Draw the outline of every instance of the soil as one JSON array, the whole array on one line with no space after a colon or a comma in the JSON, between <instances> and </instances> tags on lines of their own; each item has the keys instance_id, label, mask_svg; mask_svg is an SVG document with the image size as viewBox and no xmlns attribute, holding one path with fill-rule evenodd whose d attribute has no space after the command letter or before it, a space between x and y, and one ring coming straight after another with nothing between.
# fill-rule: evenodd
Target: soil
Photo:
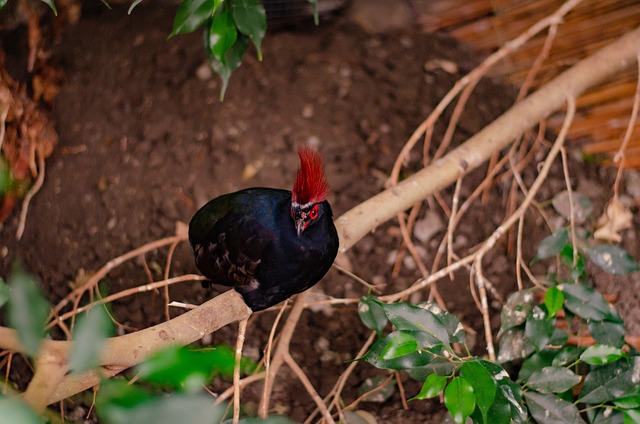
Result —
<instances>
[{"instance_id":1,"label":"soil","mask_svg":"<svg viewBox=\"0 0 640 424\"><path fill-rule=\"evenodd\" d=\"M331 190L330 200L336 217L381 190L402 145L458 78L476 65L479 56L445 35L426 34L410 24L403 31L369 35L346 16L316 27L269 33L264 42L264 61L259 63L252 50L232 77L224 102L218 100L220 83L206 65L200 32L166 40L176 8L144 2L128 17L124 8L86 10L80 22L67 30L54 52L67 77L53 111L61 142L47 164L45 185L31 203L25 234L19 242L15 240L18 211L0 228L0 275L5 276L17 257L40 279L51 302L57 302L83 274L93 272L109 260L153 240L172 235L177 221L188 222L197 208L215 196L249 186L290 187L297 164L296 145L315 145L323 154ZM293 340L292 351L321 396L327 393L368 336L368 330L361 324L354 307L322 308L305 311ZM402 244L397 224L387 223L362 240L347 253L351 270L367 281L386 284L384 292L391 293L414 282L421 275L409 259L397 277L392 275L393 257ZM516 91L490 79L480 84L469 102L453 141L460 143L508 108ZM495 185L484 204L471 209L456 231L455 246L460 255L486 238L503 218L509 185ZM479 335L470 337L471 348L481 354L484 347L480 316L469 293L467 273L459 273L439 286L450 310ZM381 422L437 422L445 409L435 401L415 401L404 411L398 390L384 403L364 402L358 407L370 412ZM152 293L128 297L113 304L114 316L128 332L164 321L163 295ZM624 293L618 305L631 333L640 336L638 275L616 279L594 271L594 282L609 293ZM315 407L295 377L284 369L276 384L273 403L280 412L302 422ZM576 188L588 190L598 216L609 198L614 173L573 159L570 171ZM486 260L486 275L504 296L516 288L513 260L501 242ZM141 259L115 269L104 282L110 293L148 282ZM367 288L333 269L313 291L337 297L359 297ZM276 313L268 310L251 318L245 352L256 358L260 355ZM221 290L205 291L196 283L171 286L171 300L199 304ZM367 377L386 374L365 363L358 366L345 387L344 399L347 404L358 397L358 388ZM549 233L533 213L526 223L525 258L533 258L538 242ZM429 265L444 232L446 216L434 201L418 217L437 216L443 224L423 248ZM170 274L197 273L189 246L183 242L175 252ZM547 200L564 188L562 170L557 166L538 198ZM154 279L161 280L167 249L145 255ZM625 246L635 259L640 257L637 213L633 230L625 232ZM466 176L461 194L465 199L483 178L485 168ZM235 325L213 334L211 343L234 343ZM404 375L404 389L408 398L416 394L421 386ZM258 386L242 394L250 406L258 401ZM417 152L407 165L407 173L419 168L420 157ZM523 173L528 186L536 175L535 163ZM500 305L494 301L491 312L497 327ZM70 402L69 408L89 406L79 398ZM14 369L12 379L24 383L27 378ZM445 127L437 126L434 141L441 138ZM449 204L453 189L442 193ZM413 297L412 302L423 300L426 294Z\"/></svg>"}]
</instances>

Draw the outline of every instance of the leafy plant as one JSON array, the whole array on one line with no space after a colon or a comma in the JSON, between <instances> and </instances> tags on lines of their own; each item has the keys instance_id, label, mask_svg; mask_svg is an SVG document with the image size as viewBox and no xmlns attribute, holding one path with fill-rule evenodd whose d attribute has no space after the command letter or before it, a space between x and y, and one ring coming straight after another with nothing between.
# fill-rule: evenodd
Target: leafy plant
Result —
<instances>
[{"instance_id":1,"label":"leafy plant","mask_svg":"<svg viewBox=\"0 0 640 424\"><path fill-rule=\"evenodd\" d=\"M204 46L211 67L219 76L222 82L220 97L222 101L231 75L240 65L250 40L255 46L258 58L262 61L262 41L266 33L267 23L265 8L259 0L183 0L176 13L169 38L176 35L190 33L204 26ZM315 25L319 23L317 0L306 0L313 6L314 19ZM50 7L54 14L58 15L54 0L40 0ZM143 0L135 0L129 8L129 15ZM0 171L0 193L2 193L4 183L3 177ZM0 0L0 11L7 4L8 0ZM101 0L108 8L110 4L105 0Z\"/></svg>"},{"instance_id":2,"label":"leafy plant","mask_svg":"<svg viewBox=\"0 0 640 424\"><path fill-rule=\"evenodd\" d=\"M361 298L358 309L362 322L380 337L359 360L368 362L380 369L405 370L413 378L424 384L412 401L442 396L446 408L455 423L465 423L468 417L475 423L526 423L531 417L540 424L571 423L633 423L640 419L640 387L637 383L637 371L640 367L640 354L625 344L624 323L617 311L603 296L587 284L587 260L612 275L627 274L640 269L628 253L614 245L596 243L585 229L576 228L576 246L572 244L568 228L560 228L540 242L534 262L558 257L560 268L557 274L549 276L547 289L529 288L512 293L508 298L501 312L499 352L496 363L468 354L465 344L465 334L458 320L431 302L415 306L405 303L384 304L369 293ZM585 222L593 208L585 196L579 196L574 210L579 222ZM566 198L554 199L554 206L561 213L569 211ZM519 368L512 379L502 366L510 369ZM587 333L592 340L588 348L582 340ZM390 322L394 330L385 333Z\"/></svg>"},{"instance_id":3,"label":"leafy plant","mask_svg":"<svg viewBox=\"0 0 640 424\"><path fill-rule=\"evenodd\" d=\"M139 422L151 422L155 424L183 422L218 423L224 418L227 410L225 405L215 405L210 395L204 392L204 387L218 376L231 380L235 362L235 351L228 345L198 348L171 346L157 352L134 369L139 381L133 385L124 378L104 379L101 383L96 400L97 414L103 422L111 424ZM46 333L44 329L50 306L42 294L36 279L17 264L6 284L0 277L0 307L7 306L9 323L16 331L20 341L34 359L38 357ZM105 309L99 306L89 310L80 316L72 334L73 342L69 358L69 370L76 373L98 368L99 360L105 341L113 332L113 325ZM0 416L15 424L31 424L46 422L19 397L0 395ZM241 358L241 372L248 373L256 370L257 364L248 358ZM291 422L281 417L272 417L266 420L243 420L247 422L283 424Z\"/></svg>"}]
</instances>

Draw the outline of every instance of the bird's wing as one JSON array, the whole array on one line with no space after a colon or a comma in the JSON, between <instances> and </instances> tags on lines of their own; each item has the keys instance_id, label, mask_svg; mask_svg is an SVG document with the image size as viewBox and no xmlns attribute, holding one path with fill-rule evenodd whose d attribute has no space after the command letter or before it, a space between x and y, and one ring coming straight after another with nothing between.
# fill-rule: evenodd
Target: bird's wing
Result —
<instances>
[{"instance_id":1,"label":"bird's wing","mask_svg":"<svg viewBox=\"0 0 640 424\"><path fill-rule=\"evenodd\" d=\"M258 287L260 282L256 279L256 270L266 249L276 237L274 233L250 216L228 213L216 221L209 230L207 240L194 245L197 267L214 283L233 286L240 292L250 291Z\"/></svg>"}]
</instances>

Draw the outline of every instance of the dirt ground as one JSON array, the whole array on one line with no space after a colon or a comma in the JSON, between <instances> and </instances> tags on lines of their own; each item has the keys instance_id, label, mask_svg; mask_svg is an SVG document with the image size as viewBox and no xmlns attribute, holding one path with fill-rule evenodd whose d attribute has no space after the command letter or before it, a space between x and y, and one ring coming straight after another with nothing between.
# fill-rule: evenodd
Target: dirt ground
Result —
<instances>
[{"instance_id":1,"label":"dirt ground","mask_svg":"<svg viewBox=\"0 0 640 424\"><path fill-rule=\"evenodd\" d=\"M478 55L445 36L425 34L410 26L401 32L367 35L346 16L315 28L266 34L263 63L257 61L252 51L232 78L224 103L218 102L219 82L206 65L200 32L167 40L175 8L144 2L128 17L124 8L86 10L78 25L68 29L54 51L67 77L53 111L61 141L47 165L45 185L32 202L23 240L16 242L17 210L0 230L0 275L6 276L16 257L41 280L52 303L67 295L74 280L83 272L93 272L110 259L150 241L172 235L176 221L188 222L198 207L217 195L253 185L290 188L297 163L296 146L305 143L317 146L323 155L332 192L330 198L336 217L381 190L395 158L405 141L457 79L477 63ZM354 306L306 310L294 337L293 352L322 396L328 392L369 334L359 321ZM390 261L402 243L396 223L388 223L363 239L347 254L354 272L371 283L386 283L385 292L392 292L415 281L420 274L409 260L397 277L392 277ZM464 141L507 108L515 91L491 80L481 83L469 104L454 139ZM486 238L504 217L507 186L495 186L485 206L472 209L457 229L455 244L461 254ZM359 407L372 413L380 422L438 422L445 409L435 401L411 401L409 411L403 411L398 391L383 403L365 402ZM115 318L130 331L164 321L162 294L153 293L129 297L113 304ZM595 283L609 293L625 293L618 305L632 333L640 336L638 275L622 279L596 273ZM613 172L574 160L570 166L575 188L587 190L599 215L610 195ZM277 382L273 402L280 412L303 421L315 407L295 378L284 369ZM480 316L468 291L468 275L461 273L440 288L452 312L481 334ZM486 275L504 295L516 288L512 259L500 244L486 261ZM333 269L313 291L339 297L359 297L367 289ZM105 283L111 293L148 281L140 260L113 271ZM267 311L251 319L246 354L258 358L276 313ZM171 300L198 304L217 293L202 290L197 282L171 287ZM369 376L386 374L365 363L358 366L344 390L346 404L357 398L359 385ZM197 272L188 244L178 246L171 270L172 275ZM533 218L528 222L525 258L533 258L538 241L548 234ZM538 198L547 200L565 187L559 166ZM161 279L167 251L162 249L145 257L156 280ZM625 246L636 260L640 257L637 215L634 230L625 233ZM236 325L214 333L212 343L229 343L235 339ZM461 197L467 197L484 175L484 169L467 176ZM445 226L423 246L427 258L433 258ZM404 376L406 396L414 396L421 386ZM453 72L430 66L436 58L455 64ZM257 385L242 395L250 406L258 401ZM485 342L478 336L471 348L481 353ZM70 401L70 409L87 406L81 398ZM416 153L407 169L416 170L421 160ZM528 185L536 174L534 166L524 173ZM24 382L26 378L17 367L11 379ZM432 211L446 223L444 212L433 203ZM491 309L497 327L500 304ZM444 131L440 125L433 139L438 140ZM451 199L451 189L443 197Z\"/></svg>"}]
</instances>

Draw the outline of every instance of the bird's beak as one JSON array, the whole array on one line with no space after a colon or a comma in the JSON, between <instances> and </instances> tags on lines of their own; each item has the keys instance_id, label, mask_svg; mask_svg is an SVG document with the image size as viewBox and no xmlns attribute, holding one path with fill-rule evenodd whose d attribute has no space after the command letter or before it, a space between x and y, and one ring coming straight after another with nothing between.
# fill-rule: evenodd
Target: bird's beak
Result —
<instances>
[{"instance_id":1,"label":"bird's beak","mask_svg":"<svg viewBox=\"0 0 640 424\"><path fill-rule=\"evenodd\" d=\"M297 236L299 239L301 235L304 230L305 226L305 222L304 219L297 219L295 220L295 224Z\"/></svg>"}]
</instances>

